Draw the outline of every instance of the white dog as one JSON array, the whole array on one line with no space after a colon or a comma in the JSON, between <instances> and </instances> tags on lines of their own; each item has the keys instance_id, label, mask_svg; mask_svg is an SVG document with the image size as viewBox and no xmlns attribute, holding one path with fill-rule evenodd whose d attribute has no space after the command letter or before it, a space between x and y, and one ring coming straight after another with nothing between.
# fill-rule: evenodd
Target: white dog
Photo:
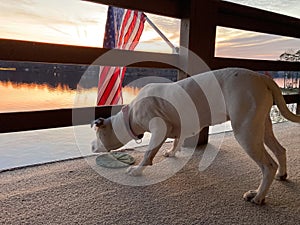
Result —
<instances>
[{"instance_id":1,"label":"white dog","mask_svg":"<svg viewBox=\"0 0 300 225\"><path fill-rule=\"evenodd\" d=\"M164 142L168 138L175 138L173 148L163 154L167 156L174 156L176 151L179 150L184 140L199 133L205 127L231 120L233 131L238 142L261 169L263 177L258 189L250 191L244 194L244 199L257 204L262 204L274 178L281 180L285 180L287 176L286 165L286 151L275 138L269 114L271 106L275 102L283 116L290 121L300 123L300 116L294 115L289 111L279 88L273 80L265 76L249 70L238 68L226 68L193 76L174 83L150 84L142 88L136 99L122 109L118 114L106 119L100 118L94 121L97 138L92 144L92 151L97 152L109 151L121 147L132 139L141 139L145 131L152 133L148 148L140 165L130 167L128 171L132 176L140 175L145 167L152 164L153 159ZM277 158L278 165L266 151L264 144L268 146Z\"/></svg>"}]
</instances>

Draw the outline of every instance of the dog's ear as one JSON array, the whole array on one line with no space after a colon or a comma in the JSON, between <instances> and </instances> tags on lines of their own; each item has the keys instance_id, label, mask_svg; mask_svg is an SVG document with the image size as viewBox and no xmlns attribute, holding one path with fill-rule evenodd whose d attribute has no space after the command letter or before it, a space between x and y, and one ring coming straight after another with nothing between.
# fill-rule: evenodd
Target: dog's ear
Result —
<instances>
[{"instance_id":1,"label":"dog's ear","mask_svg":"<svg viewBox=\"0 0 300 225\"><path fill-rule=\"evenodd\" d=\"M97 119L93 121L92 120L91 127L95 126L99 128L106 126L104 124L104 120L106 119L102 118L99 118Z\"/></svg>"}]
</instances>

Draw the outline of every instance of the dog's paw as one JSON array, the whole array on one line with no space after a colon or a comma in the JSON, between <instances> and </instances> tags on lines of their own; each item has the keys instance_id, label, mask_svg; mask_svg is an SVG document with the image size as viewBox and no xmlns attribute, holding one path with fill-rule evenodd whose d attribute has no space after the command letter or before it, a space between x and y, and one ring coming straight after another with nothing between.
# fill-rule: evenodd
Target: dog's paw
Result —
<instances>
[{"instance_id":1,"label":"dog's paw","mask_svg":"<svg viewBox=\"0 0 300 225\"><path fill-rule=\"evenodd\" d=\"M287 173L286 173L283 175L277 174L275 175L275 179L279 181L286 181L287 179Z\"/></svg>"},{"instance_id":2,"label":"dog's paw","mask_svg":"<svg viewBox=\"0 0 300 225\"><path fill-rule=\"evenodd\" d=\"M247 201L248 201L257 205L261 205L265 203L265 199L263 198L264 199L259 199L257 196L257 191L255 190L251 190L247 192L243 195L244 200Z\"/></svg>"},{"instance_id":3,"label":"dog's paw","mask_svg":"<svg viewBox=\"0 0 300 225\"><path fill-rule=\"evenodd\" d=\"M142 167L136 166L132 166L127 169L127 174L131 175L132 176L141 176L143 171Z\"/></svg>"}]
</instances>

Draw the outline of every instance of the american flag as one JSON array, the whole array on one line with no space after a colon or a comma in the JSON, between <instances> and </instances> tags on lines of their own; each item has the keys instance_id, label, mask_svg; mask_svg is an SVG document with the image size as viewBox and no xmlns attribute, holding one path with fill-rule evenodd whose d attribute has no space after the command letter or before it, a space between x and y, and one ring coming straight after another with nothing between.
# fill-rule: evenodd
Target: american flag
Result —
<instances>
[{"instance_id":1,"label":"american flag","mask_svg":"<svg viewBox=\"0 0 300 225\"><path fill-rule=\"evenodd\" d=\"M146 18L145 14L141 12L133 10L129 10L115 7L109 6L107 16L104 39L103 47L106 48L113 49L114 48L126 50L134 50L141 36ZM100 66L98 87L97 104L98 106L103 105L123 104L122 91L122 83L126 69L126 67L120 67Z\"/></svg>"}]
</instances>

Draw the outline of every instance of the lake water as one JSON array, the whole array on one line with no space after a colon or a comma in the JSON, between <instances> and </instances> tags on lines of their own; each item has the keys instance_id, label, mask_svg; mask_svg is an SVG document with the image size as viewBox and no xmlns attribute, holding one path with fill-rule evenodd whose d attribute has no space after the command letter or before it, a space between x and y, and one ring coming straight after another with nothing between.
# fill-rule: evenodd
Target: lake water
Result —
<instances>
[{"instance_id":1,"label":"lake water","mask_svg":"<svg viewBox=\"0 0 300 225\"><path fill-rule=\"evenodd\" d=\"M81 126L41 130L0 134L0 170L5 170L11 168L19 167L66 159L84 156L92 154L90 147L90 142L94 139L95 135L93 129L88 125ZM83 107L90 106L95 106L97 92L97 88L93 88L77 90L66 85L59 84L54 87L46 83L39 84L35 83L28 83L5 81L0 81L0 112L28 111L61 108ZM128 104L137 94L140 89L131 87L124 87L123 91L124 103ZM231 130L230 123L219 126L211 127L210 133L217 133L224 130ZM144 140L140 145L144 145L148 144L149 138L149 133ZM132 141L127 147L131 148L139 145ZM284 81L279 79L276 82L281 83Z\"/></svg>"}]
</instances>

